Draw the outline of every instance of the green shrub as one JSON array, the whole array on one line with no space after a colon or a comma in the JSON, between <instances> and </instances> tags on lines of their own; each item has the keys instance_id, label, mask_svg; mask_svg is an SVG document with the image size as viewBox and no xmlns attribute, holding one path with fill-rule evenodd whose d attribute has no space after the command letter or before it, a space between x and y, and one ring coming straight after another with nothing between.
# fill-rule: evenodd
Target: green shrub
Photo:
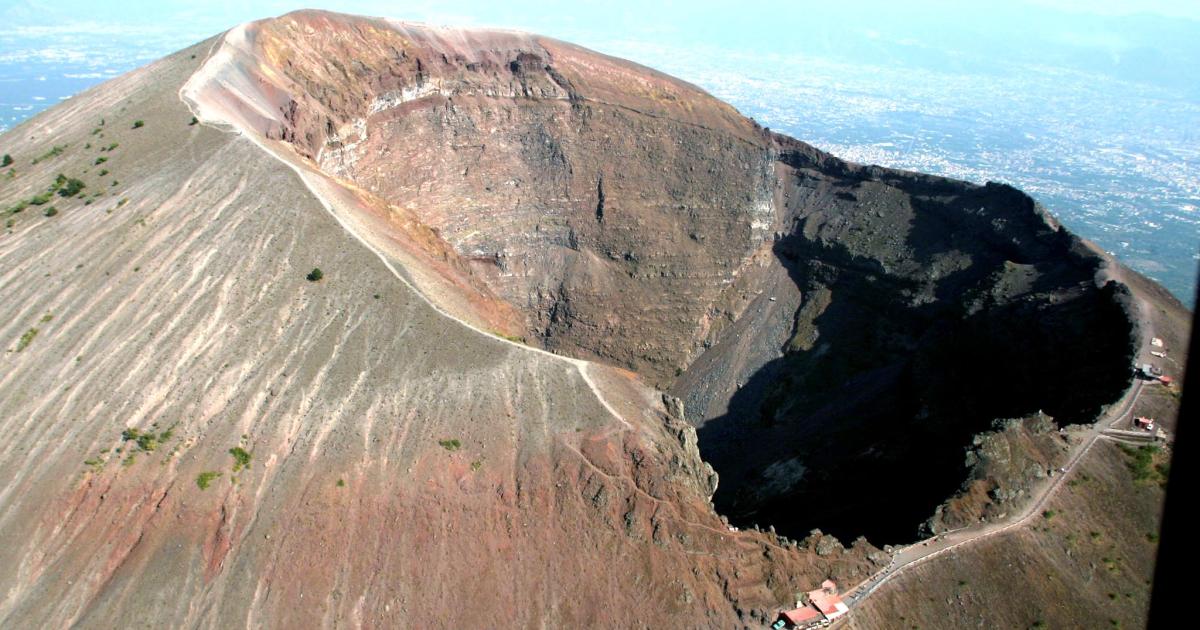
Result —
<instances>
[{"instance_id":1,"label":"green shrub","mask_svg":"<svg viewBox=\"0 0 1200 630\"><path fill-rule=\"evenodd\" d=\"M76 178L67 178L58 191L59 195L65 198L73 197L81 192L86 186L84 182Z\"/></svg>"},{"instance_id":2,"label":"green shrub","mask_svg":"<svg viewBox=\"0 0 1200 630\"><path fill-rule=\"evenodd\" d=\"M449 451L454 451L458 450L461 446L461 442L457 439L448 439L446 440L439 440L439 445Z\"/></svg>"},{"instance_id":3,"label":"green shrub","mask_svg":"<svg viewBox=\"0 0 1200 630\"><path fill-rule=\"evenodd\" d=\"M16 349L17 352L21 352L29 345L39 332L37 328L30 327L19 339Z\"/></svg>"},{"instance_id":4,"label":"green shrub","mask_svg":"<svg viewBox=\"0 0 1200 630\"><path fill-rule=\"evenodd\" d=\"M58 211L55 206L50 206L43 212L44 216L48 217L52 217L58 215Z\"/></svg>"},{"instance_id":5,"label":"green shrub","mask_svg":"<svg viewBox=\"0 0 1200 630\"><path fill-rule=\"evenodd\" d=\"M193 116L188 124L191 126L198 124L198 119L194 116Z\"/></svg>"},{"instance_id":6,"label":"green shrub","mask_svg":"<svg viewBox=\"0 0 1200 630\"><path fill-rule=\"evenodd\" d=\"M144 125L144 121L140 120L135 120L132 126L133 129L138 129L143 127Z\"/></svg>"},{"instance_id":7,"label":"green shrub","mask_svg":"<svg viewBox=\"0 0 1200 630\"><path fill-rule=\"evenodd\" d=\"M207 472L202 472L197 476L196 483L201 490L206 490L212 481L220 477L223 473L215 471L205 471Z\"/></svg>"},{"instance_id":8,"label":"green shrub","mask_svg":"<svg viewBox=\"0 0 1200 630\"><path fill-rule=\"evenodd\" d=\"M323 272L319 268L315 268L307 274L306 279L311 282L315 282L320 281L323 277Z\"/></svg>"},{"instance_id":9,"label":"green shrub","mask_svg":"<svg viewBox=\"0 0 1200 630\"><path fill-rule=\"evenodd\" d=\"M61 155L64 152L68 145L56 145L44 154L36 158L32 162L33 164L37 164L41 161Z\"/></svg>"},{"instance_id":10,"label":"green shrub","mask_svg":"<svg viewBox=\"0 0 1200 630\"><path fill-rule=\"evenodd\" d=\"M248 468L252 457L251 454L239 446L229 449L229 453L234 457L235 461L233 468L233 472L236 473L244 468Z\"/></svg>"},{"instance_id":11,"label":"green shrub","mask_svg":"<svg viewBox=\"0 0 1200 630\"><path fill-rule=\"evenodd\" d=\"M14 161L10 154L4 154L2 159L0 159L0 166L5 167L12 165Z\"/></svg>"},{"instance_id":12,"label":"green shrub","mask_svg":"<svg viewBox=\"0 0 1200 630\"><path fill-rule=\"evenodd\" d=\"M33 197L28 200L31 205L44 205L49 202L52 196L52 193L48 191Z\"/></svg>"},{"instance_id":13,"label":"green shrub","mask_svg":"<svg viewBox=\"0 0 1200 630\"><path fill-rule=\"evenodd\" d=\"M95 161L94 162L95 165L99 165L104 163L107 161L107 157L101 156L102 157L97 157Z\"/></svg>"}]
</instances>

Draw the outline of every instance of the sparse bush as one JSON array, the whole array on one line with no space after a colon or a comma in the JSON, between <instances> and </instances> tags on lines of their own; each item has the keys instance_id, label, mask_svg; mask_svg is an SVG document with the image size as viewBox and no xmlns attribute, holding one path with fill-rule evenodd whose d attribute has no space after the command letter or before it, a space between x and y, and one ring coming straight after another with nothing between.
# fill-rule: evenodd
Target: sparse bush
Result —
<instances>
[{"instance_id":1,"label":"sparse bush","mask_svg":"<svg viewBox=\"0 0 1200 630\"><path fill-rule=\"evenodd\" d=\"M17 352L21 352L29 345L39 332L37 328L30 327L19 339L16 349Z\"/></svg>"},{"instance_id":2,"label":"sparse bush","mask_svg":"<svg viewBox=\"0 0 1200 630\"><path fill-rule=\"evenodd\" d=\"M49 192L42 193L29 199L29 203L32 205L44 205L50 201L52 193L48 191Z\"/></svg>"},{"instance_id":3,"label":"sparse bush","mask_svg":"<svg viewBox=\"0 0 1200 630\"><path fill-rule=\"evenodd\" d=\"M345 483L344 480L339 478L336 483L337 487L345 487Z\"/></svg>"},{"instance_id":4,"label":"sparse bush","mask_svg":"<svg viewBox=\"0 0 1200 630\"><path fill-rule=\"evenodd\" d=\"M100 156L95 159L94 163L95 165L99 165L104 163L107 161L107 157L103 156Z\"/></svg>"},{"instance_id":5,"label":"sparse bush","mask_svg":"<svg viewBox=\"0 0 1200 630\"><path fill-rule=\"evenodd\" d=\"M144 123L145 124L143 120L135 120L132 126L133 129L138 129L144 127Z\"/></svg>"},{"instance_id":6,"label":"sparse bush","mask_svg":"<svg viewBox=\"0 0 1200 630\"><path fill-rule=\"evenodd\" d=\"M193 116L188 124L191 126L198 124L198 119L194 116Z\"/></svg>"},{"instance_id":7,"label":"sparse bush","mask_svg":"<svg viewBox=\"0 0 1200 630\"><path fill-rule=\"evenodd\" d=\"M439 440L439 445L449 451L454 451L458 450L461 446L461 442L457 439L448 439L446 440Z\"/></svg>"},{"instance_id":8,"label":"sparse bush","mask_svg":"<svg viewBox=\"0 0 1200 630\"><path fill-rule=\"evenodd\" d=\"M67 178L58 190L58 194L63 197L66 198L72 197L80 193L86 186L84 182L76 178Z\"/></svg>"},{"instance_id":9,"label":"sparse bush","mask_svg":"<svg viewBox=\"0 0 1200 630\"><path fill-rule=\"evenodd\" d=\"M311 282L315 282L320 281L323 277L323 272L319 268L315 268L307 274L306 279Z\"/></svg>"},{"instance_id":10,"label":"sparse bush","mask_svg":"<svg viewBox=\"0 0 1200 630\"><path fill-rule=\"evenodd\" d=\"M12 165L14 161L10 154L4 154L2 159L0 159L0 167L6 167Z\"/></svg>"},{"instance_id":11,"label":"sparse bush","mask_svg":"<svg viewBox=\"0 0 1200 630\"><path fill-rule=\"evenodd\" d=\"M32 160L32 164L36 164L47 159L61 155L64 152L68 145L56 145L44 154Z\"/></svg>"},{"instance_id":12,"label":"sparse bush","mask_svg":"<svg viewBox=\"0 0 1200 630\"><path fill-rule=\"evenodd\" d=\"M223 473L215 471L204 471L197 475L196 482L197 486L202 490L206 490L213 480L222 476Z\"/></svg>"},{"instance_id":13,"label":"sparse bush","mask_svg":"<svg viewBox=\"0 0 1200 630\"><path fill-rule=\"evenodd\" d=\"M43 212L44 216L48 217L52 217L58 215L58 211L55 206L50 206Z\"/></svg>"},{"instance_id":14,"label":"sparse bush","mask_svg":"<svg viewBox=\"0 0 1200 630\"><path fill-rule=\"evenodd\" d=\"M229 453L234 457L235 461L233 468L234 473L238 472L244 468L248 468L252 457L252 455L240 446L229 449Z\"/></svg>"}]
</instances>

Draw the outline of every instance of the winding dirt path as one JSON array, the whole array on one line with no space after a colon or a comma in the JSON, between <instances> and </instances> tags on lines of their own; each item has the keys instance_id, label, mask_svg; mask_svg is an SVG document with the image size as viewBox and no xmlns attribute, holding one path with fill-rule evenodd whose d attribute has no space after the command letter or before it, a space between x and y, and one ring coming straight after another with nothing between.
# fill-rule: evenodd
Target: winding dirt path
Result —
<instances>
[{"instance_id":1,"label":"winding dirt path","mask_svg":"<svg viewBox=\"0 0 1200 630\"><path fill-rule=\"evenodd\" d=\"M379 249L373 245L349 223L321 191L316 179L323 176L298 165L294 162L281 156L256 133L242 128L234 120L221 118L218 112L210 112L185 94L194 89L193 82L201 82L217 73L215 54L227 45L230 37L244 39L245 23L229 31L218 39L209 50L204 62L192 77L178 90L178 97L199 123L219 131L236 134L252 142L266 154L294 171L313 196L346 232L379 258L387 270L437 313L462 326L499 343L510 345L523 351L537 353L572 366L591 390L602 407L630 431L634 428L608 401L589 373L590 362L557 354L503 338L481 329L441 308L398 271L391 260Z\"/></svg>"}]
</instances>

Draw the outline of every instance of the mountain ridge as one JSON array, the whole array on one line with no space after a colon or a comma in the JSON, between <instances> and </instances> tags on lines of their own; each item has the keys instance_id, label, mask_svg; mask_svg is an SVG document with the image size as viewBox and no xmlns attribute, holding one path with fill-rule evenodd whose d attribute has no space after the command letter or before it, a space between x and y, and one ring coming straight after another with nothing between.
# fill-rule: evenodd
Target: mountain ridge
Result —
<instances>
[{"instance_id":1,"label":"mountain ridge","mask_svg":"<svg viewBox=\"0 0 1200 630\"><path fill-rule=\"evenodd\" d=\"M353 75L353 68L287 61L322 48L322 33L372 41L382 21L303 11L257 25L274 33L247 36L248 24L67 102L2 137L23 166L14 194L34 192L56 170L86 178L90 189L38 224L25 215L3 250L9 283L59 257L104 267L104 276L64 280L46 296L24 281L20 310L7 313L6 335L39 324L29 347L7 355L5 427L15 437L0 462L19 487L56 497L48 509L6 492L3 532L33 534L6 552L0 618L16 623L110 625L146 608L158 619L195 625L321 623L449 625L486 617L500 624L639 625L657 620L720 627L767 622L793 595L831 576L850 586L887 563L887 556L863 539L847 550L829 536L731 529L709 502L716 485L703 432L730 389L770 363L820 346L814 340L844 338L818 318L860 282L900 286L894 306L936 304L951 289L970 288L977 313L1004 303L1104 300L1107 264L1016 191L848 164L738 118L729 137L641 113L599 119L577 92L592 84L510 48L511 64L466 57L447 77L495 76L510 88L492 94L432 93L405 101L401 83L395 105L371 112L369 93L327 87ZM953 249L929 248L924 263L859 233L867 215L900 235L907 217L959 213L955 194L972 194L996 207L979 216L1005 223L977 240L1045 256L996 260L943 288L944 278L973 268ZM103 414L104 384L87 378L29 404L28 390L48 385L35 360L65 374L86 339L104 339L103 374L118 375L121 413ZM451 160L405 187L369 179L374 167L401 181L433 154L458 155L455 133L468 137L489 114L528 118L496 131L497 162L471 171L479 156ZM114 273L122 278L107 319L85 325L71 307ZM518 181L532 204L508 220L486 194L494 182ZM719 121L731 108L704 94L663 106ZM149 323L166 318L166 339L142 346L124 341L123 326L155 338ZM847 249L857 268L809 251L823 241ZM32 421L44 413L86 419L86 430ZM121 435L129 427L166 439L149 451ZM100 568L84 559L113 539L125 541ZM370 133L412 120L404 144ZM23 167L48 144L67 148L39 168ZM756 157L735 147L743 130L766 150ZM1063 250L1088 262L1078 270L1053 268ZM785 391L776 423L806 402ZM55 478L73 457L86 462L78 479ZM730 286L710 293L675 291L715 279ZM369 55L349 55L362 76L377 76ZM254 456L245 472L226 453L236 445ZM920 190L921 203L895 202L897 187ZM62 585L53 572L104 579ZM699 164L750 184L690 172ZM124 528L84 534L104 518ZM132 303L148 293L157 299L146 314ZM1047 235L1024 244L1026 221ZM217 496L196 475L217 472ZM593 319L620 306L627 321ZM188 295L214 305L206 314L191 308ZM457 202L474 198L470 213L449 214ZM355 112L378 117L357 132ZM325 270L320 282L303 280L313 266ZM689 247L687 259L674 261L671 247ZM101 139L121 146L96 157ZM659 335L686 343L648 346ZM415 44L407 56L424 60L427 49ZM382 150L415 154L379 160ZM605 134L627 140L593 145ZM802 271L788 256L817 265ZM707 275L682 277L692 264ZM884 388L887 374L866 373ZM649 385L672 385L667 397Z\"/></svg>"}]
</instances>

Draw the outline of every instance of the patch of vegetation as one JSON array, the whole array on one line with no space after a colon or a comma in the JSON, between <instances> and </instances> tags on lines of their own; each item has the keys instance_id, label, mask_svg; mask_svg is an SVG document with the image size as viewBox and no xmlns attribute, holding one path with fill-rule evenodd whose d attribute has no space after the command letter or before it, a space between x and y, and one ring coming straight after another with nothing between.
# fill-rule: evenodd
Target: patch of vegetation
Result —
<instances>
[{"instance_id":1,"label":"patch of vegetation","mask_svg":"<svg viewBox=\"0 0 1200 630\"><path fill-rule=\"evenodd\" d=\"M252 457L251 453L239 446L229 449L229 453L234 457L235 461L232 469L234 473L238 472L243 469L249 467Z\"/></svg>"},{"instance_id":2,"label":"patch of vegetation","mask_svg":"<svg viewBox=\"0 0 1200 630\"><path fill-rule=\"evenodd\" d=\"M503 339L516 343L525 344L527 343L526 338L521 336L509 335L496 331L492 331L492 334Z\"/></svg>"},{"instance_id":3,"label":"patch of vegetation","mask_svg":"<svg viewBox=\"0 0 1200 630\"><path fill-rule=\"evenodd\" d=\"M44 154L36 158L31 162L35 165L42 161L61 155L69 145L56 145Z\"/></svg>"},{"instance_id":4,"label":"patch of vegetation","mask_svg":"<svg viewBox=\"0 0 1200 630\"><path fill-rule=\"evenodd\" d=\"M314 268L310 273L306 275L306 279L311 282L315 282L320 281L323 277L323 272L318 268Z\"/></svg>"},{"instance_id":5,"label":"patch of vegetation","mask_svg":"<svg viewBox=\"0 0 1200 630\"><path fill-rule=\"evenodd\" d=\"M1129 458L1126 464L1136 482L1156 483L1165 488L1169 469L1166 464L1156 464L1154 460L1156 455L1160 453L1159 447L1152 445L1146 445L1134 447L1123 444L1117 444L1120 448Z\"/></svg>"},{"instance_id":6,"label":"patch of vegetation","mask_svg":"<svg viewBox=\"0 0 1200 630\"><path fill-rule=\"evenodd\" d=\"M1050 520L1056 515L1055 511L1051 510L1046 510L1042 512L1043 519Z\"/></svg>"},{"instance_id":7,"label":"patch of vegetation","mask_svg":"<svg viewBox=\"0 0 1200 630\"><path fill-rule=\"evenodd\" d=\"M132 129L138 129L144 127L145 124L143 120L135 120L132 126Z\"/></svg>"},{"instance_id":8,"label":"patch of vegetation","mask_svg":"<svg viewBox=\"0 0 1200 630\"><path fill-rule=\"evenodd\" d=\"M212 481L222 476L223 473L215 471L206 471L198 474L196 481L197 486L202 490L206 490L208 488Z\"/></svg>"},{"instance_id":9,"label":"patch of vegetation","mask_svg":"<svg viewBox=\"0 0 1200 630\"><path fill-rule=\"evenodd\" d=\"M104 156L100 156L95 159L94 164L98 165L102 164L106 162L108 158Z\"/></svg>"},{"instance_id":10,"label":"patch of vegetation","mask_svg":"<svg viewBox=\"0 0 1200 630\"><path fill-rule=\"evenodd\" d=\"M54 206L50 206L43 212L44 216L48 217L52 217L58 214L58 210Z\"/></svg>"},{"instance_id":11,"label":"patch of vegetation","mask_svg":"<svg viewBox=\"0 0 1200 630\"><path fill-rule=\"evenodd\" d=\"M439 440L439 445L449 451L455 451L461 448L461 442L457 439L448 439L444 440Z\"/></svg>"},{"instance_id":12,"label":"patch of vegetation","mask_svg":"<svg viewBox=\"0 0 1200 630\"><path fill-rule=\"evenodd\" d=\"M49 202L52 196L52 192L47 191L33 197L29 199L29 204L34 205L44 205Z\"/></svg>"},{"instance_id":13,"label":"patch of vegetation","mask_svg":"<svg viewBox=\"0 0 1200 630\"><path fill-rule=\"evenodd\" d=\"M470 466L472 471L477 471L481 469L482 465L482 461L478 460L474 460Z\"/></svg>"},{"instance_id":14,"label":"patch of vegetation","mask_svg":"<svg viewBox=\"0 0 1200 630\"><path fill-rule=\"evenodd\" d=\"M188 124L191 126L198 124L198 119L194 116L193 116Z\"/></svg>"},{"instance_id":15,"label":"patch of vegetation","mask_svg":"<svg viewBox=\"0 0 1200 630\"><path fill-rule=\"evenodd\" d=\"M21 352L29 345L39 332L37 328L30 327L19 339L16 349L17 352Z\"/></svg>"},{"instance_id":16,"label":"patch of vegetation","mask_svg":"<svg viewBox=\"0 0 1200 630\"><path fill-rule=\"evenodd\" d=\"M113 142L115 143L112 143L108 146L101 149L102 152L110 152L114 150L119 147L119 143Z\"/></svg>"},{"instance_id":17,"label":"patch of vegetation","mask_svg":"<svg viewBox=\"0 0 1200 630\"><path fill-rule=\"evenodd\" d=\"M123 442L128 442L133 441L138 451L143 452L154 452L160 444L170 440L173 435L173 427L163 432L157 434L153 432L145 432L133 427L123 430L121 438Z\"/></svg>"},{"instance_id":18,"label":"patch of vegetation","mask_svg":"<svg viewBox=\"0 0 1200 630\"><path fill-rule=\"evenodd\" d=\"M106 462L102 457L98 457L85 460L84 464L90 468L94 472L100 472L103 468Z\"/></svg>"},{"instance_id":19,"label":"patch of vegetation","mask_svg":"<svg viewBox=\"0 0 1200 630\"><path fill-rule=\"evenodd\" d=\"M1155 532L1151 532L1146 534L1146 538L1148 542L1156 544L1159 540L1159 535Z\"/></svg>"},{"instance_id":20,"label":"patch of vegetation","mask_svg":"<svg viewBox=\"0 0 1200 630\"><path fill-rule=\"evenodd\" d=\"M10 154L4 154L0 162L0 167L6 167L12 165L14 161Z\"/></svg>"},{"instance_id":21,"label":"patch of vegetation","mask_svg":"<svg viewBox=\"0 0 1200 630\"><path fill-rule=\"evenodd\" d=\"M58 194L65 198L73 197L81 193L86 186L86 185L83 181L76 178L66 178L58 190Z\"/></svg>"},{"instance_id":22,"label":"patch of vegetation","mask_svg":"<svg viewBox=\"0 0 1200 630\"><path fill-rule=\"evenodd\" d=\"M106 169L102 169L97 175L102 177L108 174L110 172Z\"/></svg>"},{"instance_id":23,"label":"patch of vegetation","mask_svg":"<svg viewBox=\"0 0 1200 630\"><path fill-rule=\"evenodd\" d=\"M344 479L339 478L336 483L336 486L340 488L345 487L345 483Z\"/></svg>"}]
</instances>

